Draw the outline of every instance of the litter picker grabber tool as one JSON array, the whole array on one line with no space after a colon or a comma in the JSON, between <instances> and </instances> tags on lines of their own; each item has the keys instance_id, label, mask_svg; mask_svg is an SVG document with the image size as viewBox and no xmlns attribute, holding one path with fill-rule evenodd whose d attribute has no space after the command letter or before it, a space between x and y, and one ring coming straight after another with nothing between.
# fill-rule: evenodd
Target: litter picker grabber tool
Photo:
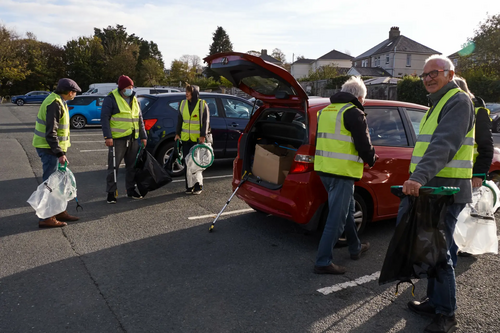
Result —
<instances>
[{"instance_id":1,"label":"litter picker grabber tool","mask_svg":"<svg viewBox=\"0 0 500 333\"><path fill-rule=\"evenodd\" d=\"M209 228L209 232L213 232L212 231L214 228L215 224L218 219L230 202L233 197L236 193L242 184L247 180L251 173L248 173L247 175L247 171L245 171L239 184L226 203L216 217Z\"/></svg>"},{"instance_id":2,"label":"litter picker grabber tool","mask_svg":"<svg viewBox=\"0 0 500 333\"><path fill-rule=\"evenodd\" d=\"M114 181L116 188L115 193L115 197L119 196L118 195L117 180L116 157L115 154L115 148L114 143L112 147L113 162L114 180Z\"/></svg>"}]
</instances>

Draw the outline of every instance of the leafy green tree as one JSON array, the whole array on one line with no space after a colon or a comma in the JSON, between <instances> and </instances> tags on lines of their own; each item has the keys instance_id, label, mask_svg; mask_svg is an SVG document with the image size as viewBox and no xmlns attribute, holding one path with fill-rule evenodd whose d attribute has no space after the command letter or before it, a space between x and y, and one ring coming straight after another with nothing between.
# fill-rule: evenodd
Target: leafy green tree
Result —
<instances>
[{"instance_id":1,"label":"leafy green tree","mask_svg":"<svg viewBox=\"0 0 500 333\"><path fill-rule=\"evenodd\" d=\"M104 71L105 61L104 49L99 38L97 37L80 37L80 38L68 41L64 48L67 65L67 72L69 77L76 81L83 90L87 90L90 84L104 81L103 75Z\"/></svg>"},{"instance_id":2,"label":"leafy green tree","mask_svg":"<svg viewBox=\"0 0 500 333\"><path fill-rule=\"evenodd\" d=\"M4 25L0 25L0 96L12 95L11 89L12 83L23 81L30 72L27 68L27 63L23 59L19 57L17 52L18 36L15 32L7 29Z\"/></svg>"},{"instance_id":3,"label":"leafy green tree","mask_svg":"<svg viewBox=\"0 0 500 333\"><path fill-rule=\"evenodd\" d=\"M188 63L178 60L173 60L171 64L171 68L169 78L169 83L176 86L178 85L180 86L185 84L189 82L189 68Z\"/></svg>"},{"instance_id":4,"label":"leafy green tree","mask_svg":"<svg viewBox=\"0 0 500 333\"><path fill-rule=\"evenodd\" d=\"M286 61L286 57L284 53L278 48L274 48L276 49L273 49L271 56L276 59L280 61L280 62L284 64Z\"/></svg>"},{"instance_id":5,"label":"leafy green tree","mask_svg":"<svg viewBox=\"0 0 500 333\"><path fill-rule=\"evenodd\" d=\"M311 69L309 73L308 77L301 79L301 81L312 81L328 79L338 76L338 67L332 64L322 66L317 69L314 71Z\"/></svg>"},{"instance_id":6,"label":"leafy green tree","mask_svg":"<svg viewBox=\"0 0 500 333\"><path fill-rule=\"evenodd\" d=\"M233 46L227 33L222 27L218 26L216 30L213 34L213 41L209 48L209 55L225 52L229 52L233 51ZM213 77L216 81L220 81L220 76L216 73L208 68L207 68L204 74L209 77Z\"/></svg>"},{"instance_id":7,"label":"leafy green tree","mask_svg":"<svg viewBox=\"0 0 500 333\"><path fill-rule=\"evenodd\" d=\"M141 70L139 73L139 82L141 82L141 85L148 86L160 85L165 83L165 76L164 69L162 65L159 60L150 58L143 61L141 65Z\"/></svg>"},{"instance_id":8,"label":"leafy green tree","mask_svg":"<svg viewBox=\"0 0 500 333\"><path fill-rule=\"evenodd\" d=\"M424 105L428 104L427 94L428 94L422 82L418 77L414 76L405 76L397 83L397 92L398 100L401 101L409 102Z\"/></svg>"}]
</instances>

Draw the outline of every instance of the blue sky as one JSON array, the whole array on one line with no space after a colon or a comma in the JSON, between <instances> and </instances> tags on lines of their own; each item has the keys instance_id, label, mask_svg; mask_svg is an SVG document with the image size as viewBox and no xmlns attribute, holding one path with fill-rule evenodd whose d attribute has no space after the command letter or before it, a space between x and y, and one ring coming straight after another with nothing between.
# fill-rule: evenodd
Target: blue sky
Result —
<instances>
[{"instance_id":1,"label":"blue sky","mask_svg":"<svg viewBox=\"0 0 500 333\"><path fill-rule=\"evenodd\" d=\"M314 59L319 58L333 49L356 56L388 38L388 32L392 26L398 26L403 35L447 55L457 52L488 15L500 14L500 1L490 0L477 0L466 6L463 2L447 0L432 0L406 1L396 0L374 1L297 0L277 1L272 0L232 1L221 0L215 1L141 1L89 0L85 1L67 0L0 0L0 23L22 36L27 32L33 32L38 40L62 46L68 41L83 36L92 36L94 27L101 28L120 24L126 27L129 34L134 33L143 39L157 43L168 69L173 60L185 55L196 55L202 58L206 56L217 26L222 26L229 36L236 52L267 49L270 54L275 47L283 51L289 63L299 55Z\"/></svg>"}]
</instances>

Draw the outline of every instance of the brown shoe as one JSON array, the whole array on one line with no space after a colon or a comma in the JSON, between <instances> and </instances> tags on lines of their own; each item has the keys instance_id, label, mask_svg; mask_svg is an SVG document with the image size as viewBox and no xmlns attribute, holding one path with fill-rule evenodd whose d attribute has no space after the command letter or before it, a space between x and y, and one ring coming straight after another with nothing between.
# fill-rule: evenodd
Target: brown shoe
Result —
<instances>
[{"instance_id":1,"label":"brown shoe","mask_svg":"<svg viewBox=\"0 0 500 333\"><path fill-rule=\"evenodd\" d=\"M346 272L346 267L336 265L332 263L330 265L326 266L315 266L314 269L314 273L317 274L334 274L338 275L343 274Z\"/></svg>"},{"instance_id":2,"label":"brown shoe","mask_svg":"<svg viewBox=\"0 0 500 333\"><path fill-rule=\"evenodd\" d=\"M368 242L361 244L361 248L359 253L354 255L351 254L350 257L352 260L356 260L360 259L361 255L365 252L370 248L370 243Z\"/></svg>"},{"instance_id":3,"label":"brown shoe","mask_svg":"<svg viewBox=\"0 0 500 333\"><path fill-rule=\"evenodd\" d=\"M80 220L79 219L78 217L72 216L66 211L65 211L61 213L56 215L55 218L60 221L68 222L72 222Z\"/></svg>"},{"instance_id":4,"label":"brown shoe","mask_svg":"<svg viewBox=\"0 0 500 333\"><path fill-rule=\"evenodd\" d=\"M55 217L52 217L47 219L39 221L39 228L52 228L63 227L67 225L67 223L58 221Z\"/></svg>"}]
</instances>

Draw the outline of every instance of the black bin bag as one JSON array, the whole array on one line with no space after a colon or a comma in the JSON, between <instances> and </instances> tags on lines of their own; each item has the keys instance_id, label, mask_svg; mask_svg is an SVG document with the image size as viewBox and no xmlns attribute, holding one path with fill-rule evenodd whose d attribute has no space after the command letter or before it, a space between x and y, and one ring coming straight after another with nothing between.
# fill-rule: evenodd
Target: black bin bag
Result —
<instances>
[{"instance_id":1,"label":"black bin bag","mask_svg":"<svg viewBox=\"0 0 500 333\"><path fill-rule=\"evenodd\" d=\"M135 180L139 193L144 197L148 192L159 188L171 182L172 179L168 173L157 161L150 153L141 147L138 152L134 167L136 172L135 175Z\"/></svg>"},{"instance_id":2,"label":"black bin bag","mask_svg":"<svg viewBox=\"0 0 500 333\"><path fill-rule=\"evenodd\" d=\"M408 282L413 285L411 279L431 278L436 277L436 271L447 264L446 255L448 251L444 232L445 218L448 206L452 204L454 198L453 194L459 191L459 188L451 187L440 187L436 188L422 187L419 192L419 197L403 195L401 186L392 186L391 192L404 200L409 200L405 210L401 214L401 219L390 242L379 278L379 285L396 281L403 282Z\"/></svg>"}]
</instances>

